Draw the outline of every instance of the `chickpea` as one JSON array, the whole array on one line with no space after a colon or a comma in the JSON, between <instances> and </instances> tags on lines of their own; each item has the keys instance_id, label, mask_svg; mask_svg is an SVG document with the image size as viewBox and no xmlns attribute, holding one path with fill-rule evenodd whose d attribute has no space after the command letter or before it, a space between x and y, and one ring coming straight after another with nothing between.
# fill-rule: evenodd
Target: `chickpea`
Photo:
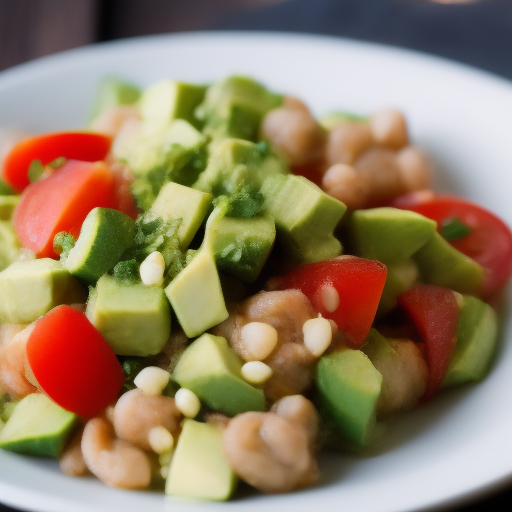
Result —
<instances>
[{"instance_id":1,"label":"chickpea","mask_svg":"<svg viewBox=\"0 0 512 512\"><path fill-rule=\"evenodd\" d=\"M325 154L325 158L328 168L339 163L352 165L358 157L370 147L373 143L372 133L367 123L363 122L348 122L335 127L330 132L327 139Z\"/></svg>"},{"instance_id":2,"label":"chickpea","mask_svg":"<svg viewBox=\"0 0 512 512\"><path fill-rule=\"evenodd\" d=\"M116 439L113 427L105 418L92 418L85 426L81 445L83 457L88 469L104 483L108 486L129 489L143 489L149 486L152 472L149 458L142 450L131 445L124 440Z\"/></svg>"},{"instance_id":3,"label":"chickpea","mask_svg":"<svg viewBox=\"0 0 512 512\"><path fill-rule=\"evenodd\" d=\"M350 210L361 208L365 205L370 189L368 181L366 177L358 174L352 166L345 164L334 164L325 173L322 180L322 187L325 192L344 203Z\"/></svg>"},{"instance_id":4,"label":"chickpea","mask_svg":"<svg viewBox=\"0 0 512 512\"><path fill-rule=\"evenodd\" d=\"M71 436L59 458L59 465L63 473L69 476L77 477L86 475L89 471L83 457L81 446L84 427L82 427Z\"/></svg>"},{"instance_id":5,"label":"chickpea","mask_svg":"<svg viewBox=\"0 0 512 512\"><path fill-rule=\"evenodd\" d=\"M158 395L149 395L138 389L134 389L124 394L118 401L113 411L113 423L116 434L121 439L144 450L152 450L148 439L149 433L155 427L165 427L175 438L179 433L182 416L175 404L174 398Z\"/></svg>"},{"instance_id":6,"label":"chickpea","mask_svg":"<svg viewBox=\"0 0 512 512\"><path fill-rule=\"evenodd\" d=\"M391 149L399 149L408 144L408 136L406 122L402 113L393 109L383 109L373 114L370 121L371 130L374 139L378 144Z\"/></svg>"},{"instance_id":7,"label":"chickpea","mask_svg":"<svg viewBox=\"0 0 512 512\"><path fill-rule=\"evenodd\" d=\"M402 181L406 191L415 191L429 188L432 174L432 166L426 155L414 146L407 146L397 153L396 160L399 168Z\"/></svg>"},{"instance_id":8,"label":"chickpea","mask_svg":"<svg viewBox=\"0 0 512 512\"><path fill-rule=\"evenodd\" d=\"M275 402L271 409L271 411L294 425L299 425L304 428L309 440L311 446L315 444L319 429L319 416L312 402L302 395L298 394L284 397Z\"/></svg>"},{"instance_id":9,"label":"chickpea","mask_svg":"<svg viewBox=\"0 0 512 512\"><path fill-rule=\"evenodd\" d=\"M297 100L293 100L292 108L285 106L274 109L267 113L263 120L261 129L263 138L268 139L275 149L287 162L291 166L303 166L319 160L322 154L325 136L323 131L309 111L297 105Z\"/></svg>"},{"instance_id":10,"label":"chickpea","mask_svg":"<svg viewBox=\"0 0 512 512\"><path fill-rule=\"evenodd\" d=\"M278 349L270 358L266 360L266 364L271 368L273 373L271 378L267 382L264 388L265 394L272 402L285 396L301 393L310 388L313 379L312 370L312 366L317 359L302 344L289 342L281 345Z\"/></svg>"},{"instance_id":11,"label":"chickpea","mask_svg":"<svg viewBox=\"0 0 512 512\"><path fill-rule=\"evenodd\" d=\"M376 203L403 194L406 190L402 182L401 172L394 151L387 149L376 147L370 149L357 159L354 166L359 175L366 179L370 185L370 189L368 195L368 203Z\"/></svg>"},{"instance_id":12,"label":"chickpea","mask_svg":"<svg viewBox=\"0 0 512 512\"><path fill-rule=\"evenodd\" d=\"M423 395L426 389L428 377L428 368L419 348L413 341L406 339L388 339L389 343L399 356L387 354L371 361L383 377L383 387L377 405L377 419L384 419L393 415L400 411L407 410L413 407Z\"/></svg>"},{"instance_id":13,"label":"chickpea","mask_svg":"<svg viewBox=\"0 0 512 512\"><path fill-rule=\"evenodd\" d=\"M263 413L259 412L247 412L237 416L230 421L223 434L223 441L224 451L230 465L239 476L249 484L266 493L280 493L311 485L319 478L318 468L311 448L311 444L306 428L299 423L294 424L274 412Z\"/></svg>"},{"instance_id":14,"label":"chickpea","mask_svg":"<svg viewBox=\"0 0 512 512\"><path fill-rule=\"evenodd\" d=\"M8 329L3 329L6 336L4 343L0 346L0 388L12 398L17 400L37 391L36 387L27 379L27 369L29 369L26 353L26 344L36 322L34 322L13 336L11 340L7 342L8 337L10 337L19 327L11 327L8 336L7 333Z\"/></svg>"}]
</instances>

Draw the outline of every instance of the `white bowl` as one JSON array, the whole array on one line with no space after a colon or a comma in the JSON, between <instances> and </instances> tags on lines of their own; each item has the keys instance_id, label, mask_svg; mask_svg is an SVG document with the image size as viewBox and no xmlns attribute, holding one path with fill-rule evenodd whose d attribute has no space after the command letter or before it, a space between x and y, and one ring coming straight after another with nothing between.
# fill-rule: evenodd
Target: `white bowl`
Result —
<instances>
[{"instance_id":1,"label":"white bowl","mask_svg":"<svg viewBox=\"0 0 512 512\"><path fill-rule=\"evenodd\" d=\"M512 87L508 82L485 73L447 61L407 51L325 37L252 33L200 33L142 38L83 48L40 60L0 73L0 124L38 132L84 127L98 81L106 75L116 75L145 86L165 77L197 82L209 82L235 72L252 75L275 90L291 93L305 100L318 115L336 107L365 114L384 106L395 106L405 111L414 140L432 154L441 170L437 187L466 196L493 210L512 226L511 176L512 166ZM321 455L322 480L318 486L299 492L276 496L251 495L223 504L180 501L155 492L133 492L109 489L93 478L75 479L63 476L54 462L0 452L0 501L28 510L54 512L153 511L232 510L278 512L284 507L295 512L338 509L353 512L401 512L456 503L510 480L512 475L512 410L509 397L512 387L512 355L509 300L502 310L502 344L491 374L483 383L441 394L429 405L406 414L389 426L383 449L376 456L364 458L337 454Z\"/></svg>"}]
</instances>

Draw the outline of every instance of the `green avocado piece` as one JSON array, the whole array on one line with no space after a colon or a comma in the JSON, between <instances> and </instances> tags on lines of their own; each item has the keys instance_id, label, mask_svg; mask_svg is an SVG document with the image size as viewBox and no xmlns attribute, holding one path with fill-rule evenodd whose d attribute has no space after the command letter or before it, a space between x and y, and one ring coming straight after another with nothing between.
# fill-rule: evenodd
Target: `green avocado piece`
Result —
<instances>
[{"instance_id":1,"label":"green avocado piece","mask_svg":"<svg viewBox=\"0 0 512 512\"><path fill-rule=\"evenodd\" d=\"M101 82L99 86L96 99L92 110L91 119L95 119L104 111L108 108L123 105L130 105L135 103L138 101L140 94L140 89L134 85L114 77L108 77Z\"/></svg>"},{"instance_id":2,"label":"green avocado piece","mask_svg":"<svg viewBox=\"0 0 512 512\"><path fill-rule=\"evenodd\" d=\"M437 231L427 242L425 245L414 254L414 259L418 264L423 281L427 283L443 286L462 293L473 294L477 294L480 288L484 275L484 269L477 263L450 245Z\"/></svg>"},{"instance_id":3,"label":"green avocado piece","mask_svg":"<svg viewBox=\"0 0 512 512\"><path fill-rule=\"evenodd\" d=\"M149 210L149 214L155 217L161 217L166 221L171 218L176 219L182 219L178 230L178 234L181 248L187 248L209 211L213 197L211 194L199 191L176 183L171 182L164 185L160 191L155 201Z\"/></svg>"},{"instance_id":4,"label":"green avocado piece","mask_svg":"<svg viewBox=\"0 0 512 512\"><path fill-rule=\"evenodd\" d=\"M339 434L345 439L352 443L362 446L367 444L370 440L376 416L376 406L382 389L382 376L375 368L366 354L359 350L344 348L320 359L316 371L315 382L318 393L319 407L320 412L326 415L334 424Z\"/></svg>"},{"instance_id":5,"label":"green avocado piece","mask_svg":"<svg viewBox=\"0 0 512 512\"><path fill-rule=\"evenodd\" d=\"M52 457L58 457L69 435L77 420L76 415L63 409L43 394L35 393L24 397L17 406L5 425L0 431L0 448L5 450L23 454Z\"/></svg>"},{"instance_id":6,"label":"green avocado piece","mask_svg":"<svg viewBox=\"0 0 512 512\"><path fill-rule=\"evenodd\" d=\"M171 329L171 316L169 308L163 289L157 286L146 286L140 283L125 285L119 283L111 276L106 274L98 281L96 289L91 295L87 306L86 315L107 341L117 355L136 356L146 356L158 354L162 349L169 337Z\"/></svg>"},{"instance_id":7,"label":"green avocado piece","mask_svg":"<svg viewBox=\"0 0 512 512\"><path fill-rule=\"evenodd\" d=\"M212 250L219 268L229 275L249 284L256 280L269 256L273 246L276 234L274 220L269 214L261 213L249 218L238 218L212 214L207 225L207 240Z\"/></svg>"},{"instance_id":8,"label":"green avocado piece","mask_svg":"<svg viewBox=\"0 0 512 512\"><path fill-rule=\"evenodd\" d=\"M267 177L279 174L285 174L289 172L285 165L274 155L269 152L266 146L239 139L225 139L213 145L206 169L199 177L193 188L214 194L216 196L224 194L229 195L239 190L244 184L259 189Z\"/></svg>"},{"instance_id":9,"label":"green avocado piece","mask_svg":"<svg viewBox=\"0 0 512 512\"><path fill-rule=\"evenodd\" d=\"M133 171L136 177L132 187L132 192L137 200L138 206L145 210L149 209L164 184L170 181L189 186L196 181L199 175L204 169L206 157L205 149L206 138L189 123L182 119L176 119L163 131L149 135L145 134L142 126L135 127L130 134L125 137L123 143L114 144L112 150L116 158L127 163Z\"/></svg>"},{"instance_id":10,"label":"green avocado piece","mask_svg":"<svg viewBox=\"0 0 512 512\"><path fill-rule=\"evenodd\" d=\"M206 86L198 85L170 80L163 80L151 86L143 91L140 101L140 109L142 118L144 122L144 129L147 134L156 133L166 129L174 119L183 119L196 126L198 121L194 116L194 112L197 106L203 101L206 90Z\"/></svg>"},{"instance_id":11,"label":"green avocado piece","mask_svg":"<svg viewBox=\"0 0 512 512\"><path fill-rule=\"evenodd\" d=\"M385 285L380 300L377 312L377 317L381 317L388 313L396 307L397 303L397 297L412 288L418 280L419 276L419 271L417 263L411 258L385 265L387 266L387 275Z\"/></svg>"},{"instance_id":12,"label":"green avocado piece","mask_svg":"<svg viewBox=\"0 0 512 512\"><path fill-rule=\"evenodd\" d=\"M0 273L0 323L6 323L29 324L55 307L62 304L84 303L88 294L80 283L64 268L60 262L47 258L28 260L29 261L19 261L11 265Z\"/></svg>"},{"instance_id":13,"label":"green avocado piece","mask_svg":"<svg viewBox=\"0 0 512 512\"><path fill-rule=\"evenodd\" d=\"M172 459L166 484L166 494L198 499L222 501L229 499L236 489L238 478L230 466L223 451L222 429L212 424L202 423L186 418Z\"/></svg>"},{"instance_id":14,"label":"green avocado piece","mask_svg":"<svg viewBox=\"0 0 512 512\"><path fill-rule=\"evenodd\" d=\"M210 328L225 320L229 315L226 308L219 277L214 257L209 248L205 247L199 250L192 260L171 282L165 289L166 294L182 328L187 336L191 338L199 335Z\"/></svg>"},{"instance_id":15,"label":"green avocado piece","mask_svg":"<svg viewBox=\"0 0 512 512\"><path fill-rule=\"evenodd\" d=\"M301 263L310 263L327 260L339 255L342 251L341 243L335 238L333 232L346 210L346 206L341 202L328 195L314 184L302 176L287 175L270 177L263 184L261 191L265 199L263 208L274 218L277 231L277 238L292 258Z\"/></svg>"},{"instance_id":16,"label":"green avocado piece","mask_svg":"<svg viewBox=\"0 0 512 512\"><path fill-rule=\"evenodd\" d=\"M282 96L271 93L264 87L250 78L241 76L231 76L210 86L207 90L204 101L196 108L196 116L204 122L204 133L214 139L229 137L251 140L257 139L262 118L269 110L278 106L282 103Z\"/></svg>"},{"instance_id":17,"label":"green avocado piece","mask_svg":"<svg viewBox=\"0 0 512 512\"><path fill-rule=\"evenodd\" d=\"M11 222L9 221L0 220L0 271L4 270L18 258L21 245L15 232Z\"/></svg>"},{"instance_id":18,"label":"green avocado piece","mask_svg":"<svg viewBox=\"0 0 512 512\"><path fill-rule=\"evenodd\" d=\"M134 243L134 222L131 218L119 211L106 208L93 208L83 222L79 236L75 245L70 251L63 265L77 278L89 284L93 284L102 276L115 266L126 249Z\"/></svg>"},{"instance_id":19,"label":"green avocado piece","mask_svg":"<svg viewBox=\"0 0 512 512\"><path fill-rule=\"evenodd\" d=\"M351 217L349 223L349 230L351 242L356 254L365 258L377 260L386 264L396 262L410 257L430 239L436 230L437 223L415 212L388 207L356 210Z\"/></svg>"},{"instance_id":20,"label":"green avocado piece","mask_svg":"<svg viewBox=\"0 0 512 512\"><path fill-rule=\"evenodd\" d=\"M460 315L457 333L457 341L447 373L441 385L447 387L462 384L468 382L482 380L487 374L496 349L498 333L498 324L496 312L491 306L474 297L466 295Z\"/></svg>"},{"instance_id":21,"label":"green avocado piece","mask_svg":"<svg viewBox=\"0 0 512 512\"><path fill-rule=\"evenodd\" d=\"M13 214L14 210L18 203L20 199L20 195L0 195L0 220L10 220Z\"/></svg>"},{"instance_id":22,"label":"green avocado piece","mask_svg":"<svg viewBox=\"0 0 512 512\"><path fill-rule=\"evenodd\" d=\"M321 126L325 129L329 131L338 126L342 124L357 122L364 122L368 120L367 117L356 114L350 112L337 110L328 113L319 118L319 122Z\"/></svg>"},{"instance_id":23,"label":"green avocado piece","mask_svg":"<svg viewBox=\"0 0 512 512\"><path fill-rule=\"evenodd\" d=\"M214 410L231 417L247 411L263 411L265 407L265 397L262 389L257 389L245 381L241 374L242 362L236 353L229 347L225 338L205 333L193 342L184 352L178 362L173 374L172 378L183 387L191 390L207 405Z\"/></svg>"}]
</instances>

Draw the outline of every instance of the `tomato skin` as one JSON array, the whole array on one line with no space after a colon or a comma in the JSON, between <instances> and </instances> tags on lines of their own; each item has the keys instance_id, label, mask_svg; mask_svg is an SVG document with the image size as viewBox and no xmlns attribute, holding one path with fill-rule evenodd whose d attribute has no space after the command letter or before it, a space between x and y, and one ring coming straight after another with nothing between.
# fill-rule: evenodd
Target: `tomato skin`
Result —
<instances>
[{"instance_id":1,"label":"tomato skin","mask_svg":"<svg viewBox=\"0 0 512 512\"><path fill-rule=\"evenodd\" d=\"M387 270L385 265L377 261L369 260L353 256L342 256L331 260L298 266L286 274L272 279L271 287L277 289L300 289L311 302L315 310L321 313L323 317L335 321L340 331L344 333L347 346L356 349L360 347L368 334L374 319L387 276ZM338 293L340 301L338 308L332 313L326 310L322 297L322 289L328 286L334 287Z\"/></svg>"},{"instance_id":2,"label":"tomato skin","mask_svg":"<svg viewBox=\"0 0 512 512\"><path fill-rule=\"evenodd\" d=\"M306 178L321 188L321 186L323 175L320 164L316 163L302 166L296 166L291 168L291 172L296 175L302 176Z\"/></svg>"},{"instance_id":3,"label":"tomato skin","mask_svg":"<svg viewBox=\"0 0 512 512\"><path fill-rule=\"evenodd\" d=\"M478 263L487 271L480 294L483 298L488 298L497 293L505 284L512 273L512 233L506 224L493 214L478 205L459 197L445 194L441 195L425 194L404 196L396 200L396 206L405 209L412 210L438 222L438 231L442 230L442 221L456 217L471 229L471 233L456 240L448 240L452 246Z\"/></svg>"},{"instance_id":4,"label":"tomato skin","mask_svg":"<svg viewBox=\"0 0 512 512\"><path fill-rule=\"evenodd\" d=\"M23 190L29 185L28 170L32 160L40 160L44 166L60 157L91 162L103 160L109 151L111 144L111 138L102 134L83 132L59 132L46 134L23 140L13 147L4 160L2 178L19 192Z\"/></svg>"},{"instance_id":5,"label":"tomato skin","mask_svg":"<svg viewBox=\"0 0 512 512\"><path fill-rule=\"evenodd\" d=\"M447 288L435 285L419 284L398 297L398 304L411 318L424 342L426 359L429 370L429 379L423 400L429 399L435 392L446 374L456 343L456 337L460 310L454 293Z\"/></svg>"},{"instance_id":6,"label":"tomato skin","mask_svg":"<svg viewBox=\"0 0 512 512\"><path fill-rule=\"evenodd\" d=\"M122 368L109 344L82 313L69 306L63 305L55 308L37 322L27 342L26 348L29 365L41 388L52 400L65 409L87 418L98 414L118 396L124 381Z\"/></svg>"},{"instance_id":7,"label":"tomato skin","mask_svg":"<svg viewBox=\"0 0 512 512\"><path fill-rule=\"evenodd\" d=\"M54 235L61 231L66 231L77 237L84 219L91 210L96 207L116 208L117 204L114 177L109 168L102 162L93 163L69 160L47 178L29 185L22 194L14 213L13 221L15 230L22 245L33 251L40 257L57 257L53 247Z\"/></svg>"}]
</instances>

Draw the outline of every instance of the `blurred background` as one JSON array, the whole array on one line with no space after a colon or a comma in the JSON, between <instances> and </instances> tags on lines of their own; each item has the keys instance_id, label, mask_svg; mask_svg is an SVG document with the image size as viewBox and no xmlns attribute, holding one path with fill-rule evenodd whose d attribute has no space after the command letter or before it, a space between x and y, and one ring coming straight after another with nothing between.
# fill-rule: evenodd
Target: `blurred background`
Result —
<instances>
[{"instance_id":1,"label":"blurred background","mask_svg":"<svg viewBox=\"0 0 512 512\"><path fill-rule=\"evenodd\" d=\"M479 67L512 80L512 0L482 0L478 1L458 0L0 0L0 70L52 53L92 43L150 34L205 30L266 30L316 33L376 42L428 52ZM512 490L507 490L455 510L460 512L495 511L510 510ZM12 510L0 505L0 512Z\"/></svg>"},{"instance_id":2,"label":"blurred background","mask_svg":"<svg viewBox=\"0 0 512 512\"><path fill-rule=\"evenodd\" d=\"M274 30L315 33L347 37L406 47L432 53L468 63L512 79L512 0L219 0L0 0L0 70L7 68L34 58L90 43L143 35L183 31L228 29L241 30Z\"/></svg>"}]
</instances>

